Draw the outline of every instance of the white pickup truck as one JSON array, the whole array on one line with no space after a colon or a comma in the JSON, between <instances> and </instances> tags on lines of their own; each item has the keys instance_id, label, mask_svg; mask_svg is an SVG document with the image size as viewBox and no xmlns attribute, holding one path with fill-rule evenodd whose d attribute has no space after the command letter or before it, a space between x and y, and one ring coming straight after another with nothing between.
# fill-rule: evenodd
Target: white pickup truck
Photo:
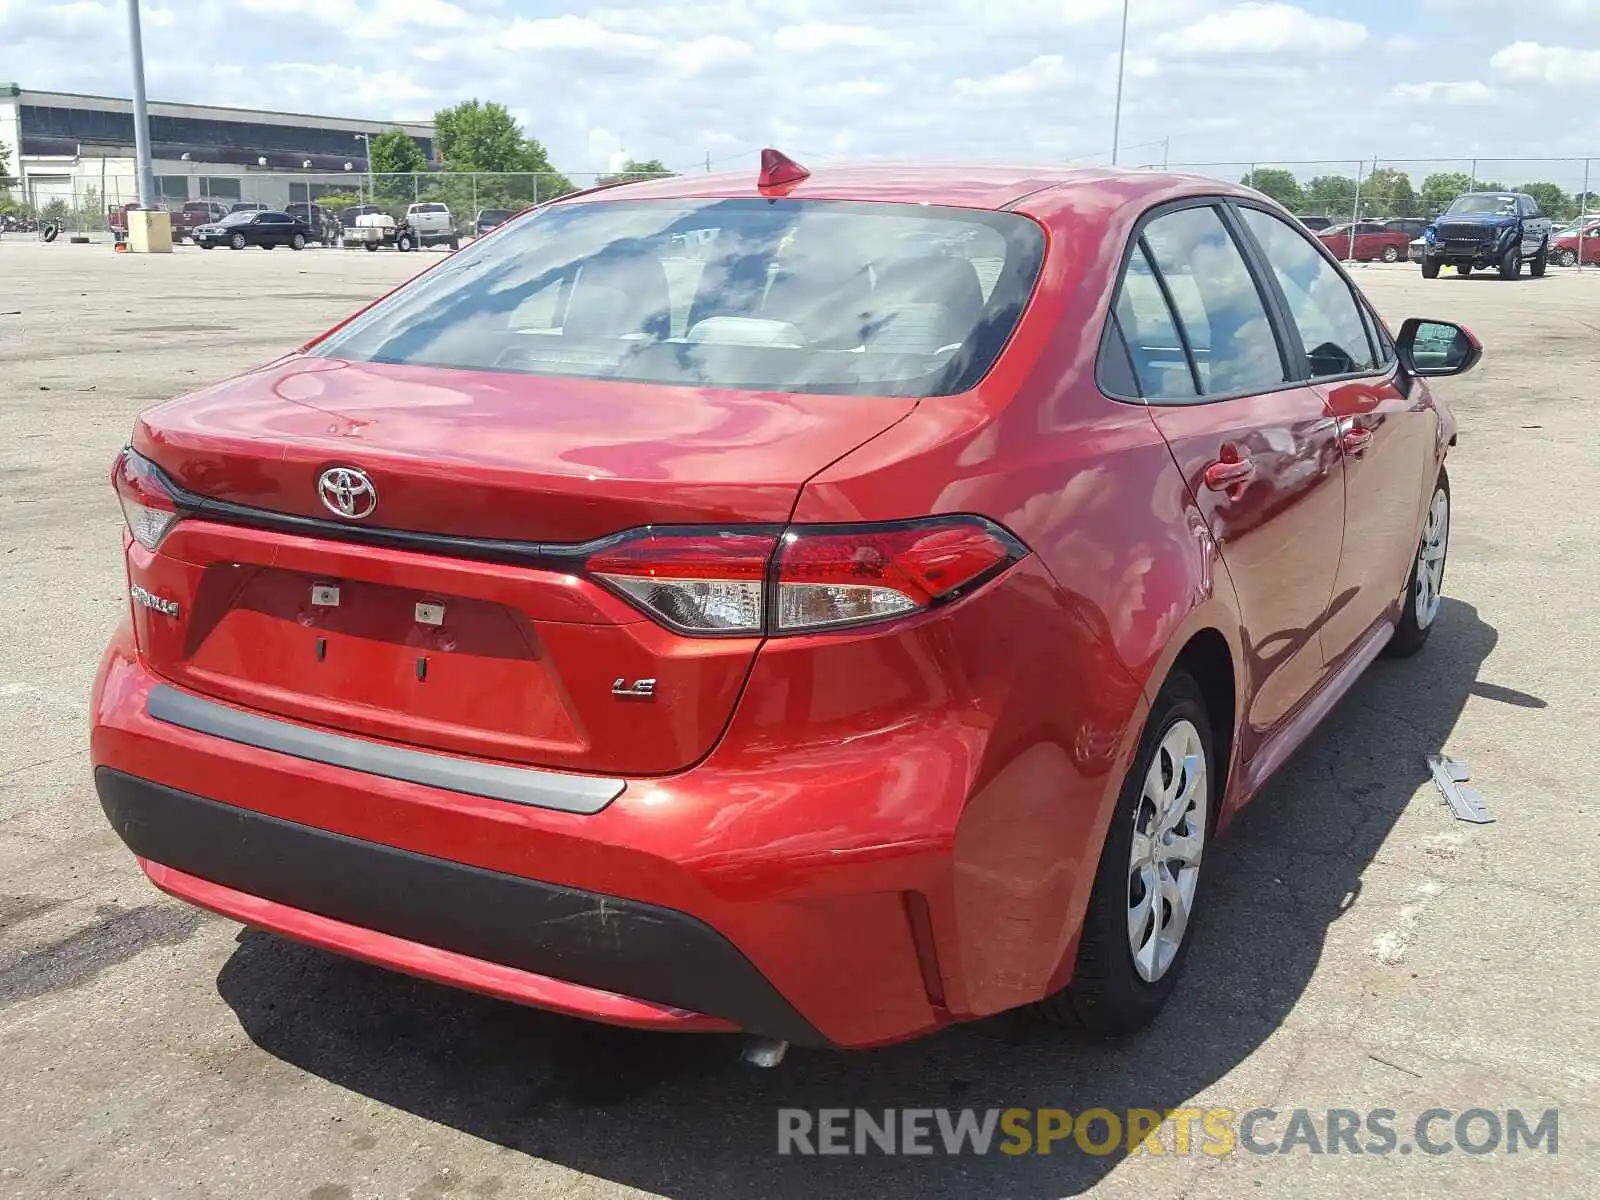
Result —
<instances>
[{"instance_id":1,"label":"white pickup truck","mask_svg":"<svg viewBox=\"0 0 1600 1200\"><path fill-rule=\"evenodd\" d=\"M447 244L451 250L459 249L459 234L452 215L447 205L434 202L420 202L408 206L406 220L421 246Z\"/></svg>"}]
</instances>

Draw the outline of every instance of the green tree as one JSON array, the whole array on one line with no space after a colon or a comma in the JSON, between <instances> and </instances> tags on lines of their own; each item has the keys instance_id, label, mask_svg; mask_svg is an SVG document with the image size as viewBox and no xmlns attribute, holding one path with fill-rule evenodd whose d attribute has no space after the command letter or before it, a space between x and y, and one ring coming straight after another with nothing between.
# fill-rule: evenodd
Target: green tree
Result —
<instances>
[{"instance_id":1,"label":"green tree","mask_svg":"<svg viewBox=\"0 0 1600 1200\"><path fill-rule=\"evenodd\" d=\"M1310 212L1338 219L1349 219L1353 209L1356 193L1356 182L1349 177L1324 175L1312 178L1304 187L1304 205Z\"/></svg>"},{"instance_id":2,"label":"green tree","mask_svg":"<svg viewBox=\"0 0 1600 1200\"><path fill-rule=\"evenodd\" d=\"M1375 168L1361 185L1363 216L1382 217L1419 215L1414 211L1418 204L1416 194L1408 173L1388 168Z\"/></svg>"},{"instance_id":3,"label":"green tree","mask_svg":"<svg viewBox=\"0 0 1600 1200\"><path fill-rule=\"evenodd\" d=\"M1425 212L1421 215L1430 216L1445 209L1458 197L1472 190L1475 184L1469 174L1456 172L1434 173L1424 178L1421 190L1421 199Z\"/></svg>"},{"instance_id":4,"label":"green tree","mask_svg":"<svg viewBox=\"0 0 1600 1200\"><path fill-rule=\"evenodd\" d=\"M425 154L417 143L401 130L389 130L371 139L370 146L371 171L375 174L408 174L425 172L428 166Z\"/></svg>"},{"instance_id":5,"label":"green tree","mask_svg":"<svg viewBox=\"0 0 1600 1200\"><path fill-rule=\"evenodd\" d=\"M1578 213L1578 205L1576 200L1557 184L1546 182L1531 182L1520 185L1516 190L1532 196L1537 202L1545 215L1559 221L1569 220Z\"/></svg>"},{"instance_id":6,"label":"green tree","mask_svg":"<svg viewBox=\"0 0 1600 1200\"><path fill-rule=\"evenodd\" d=\"M438 147L446 172L490 172L503 178L479 178L476 182L476 207L519 208L531 203L549 200L574 190L573 183L553 167L541 142L527 135L502 104L471 99L435 113ZM450 182L452 192L466 190Z\"/></svg>"},{"instance_id":7,"label":"green tree","mask_svg":"<svg viewBox=\"0 0 1600 1200\"><path fill-rule=\"evenodd\" d=\"M1288 170L1259 168L1243 176L1240 182L1266 195L1292 211L1298 211L1304 200L1303 192L1294 174Z\"/></svg>"},{"instance_id":8,"label":"green tree","mask_svg":"<svg viewBox=\"0 0 1600 1200\"><path fill-rule=\"evenodd\" d=\"M0 141L0 188L11 188L17 184L18 179L9 175L10 147L5 143Z\"/></svg>"}]
</instances>

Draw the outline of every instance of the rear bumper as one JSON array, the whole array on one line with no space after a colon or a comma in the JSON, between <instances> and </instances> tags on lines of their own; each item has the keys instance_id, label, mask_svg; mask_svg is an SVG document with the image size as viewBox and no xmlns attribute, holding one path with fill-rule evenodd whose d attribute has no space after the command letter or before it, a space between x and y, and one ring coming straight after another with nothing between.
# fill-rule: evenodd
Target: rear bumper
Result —
<instances>
[{"instance_id":1,"label":"rear bumper","mask_svg":"<svg viewBox=\"0 0 1600 1200\"><path fill-rule=\"evenodd\" d=\"M825 1042L738 950L704 923L673 910L466 866L312 828L190 794L102 767L95 776L101 804L111 824L155 884L200 906L379 964L539 1005L623 1024L688 1029L749 1028L804 1045ZM715 1008L725 1019L706 1017Z\"/></svg>"}]
</instances>

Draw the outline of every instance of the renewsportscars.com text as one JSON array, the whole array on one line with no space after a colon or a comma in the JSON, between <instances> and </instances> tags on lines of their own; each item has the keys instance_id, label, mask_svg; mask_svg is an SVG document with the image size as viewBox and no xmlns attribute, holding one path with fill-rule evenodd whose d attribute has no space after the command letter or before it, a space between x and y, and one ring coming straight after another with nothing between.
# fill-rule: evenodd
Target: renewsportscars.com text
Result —
<instances>
[{"instance_id":1,"label":"renewsportscars.com text","mask_svg":"<svg viewBox=\"0 0 1600 1200\"><path fill-rule=\"evenodd\" d=\"M1168 1110L1091 1108L1075 1113L1062 1109L778 1109L778 1153L786 1155L956 1155L1073 1153L1225 1156L1241 1152L1259 1155L1409 1155L1559 1153L1559 1110L1540 1111L1430 1108L1411 1116L1388 1109L1234 1109L1194 1107Z\"/></svg>"}]
</instances>

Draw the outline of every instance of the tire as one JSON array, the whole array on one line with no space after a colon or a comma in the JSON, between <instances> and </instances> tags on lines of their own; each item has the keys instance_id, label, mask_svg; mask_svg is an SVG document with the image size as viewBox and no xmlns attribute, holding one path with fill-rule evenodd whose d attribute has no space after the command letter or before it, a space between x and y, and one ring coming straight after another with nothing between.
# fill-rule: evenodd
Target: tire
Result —
<instances>
[{"instance_id":1,"label":"tire","mask_svg":"<svg viewBox=\"0 0 1600 1200\"><path fill-rule=\"evenodd\" d=\"M1545 276L1548 264L1549 252L1548 241L1542 243L1539 250L1529 265L1529 275L1534 278L1541 278Z\"/></svg>"},{"instance_id":2,"label":"tire","mask_svg":"<svg viewBox=\"0 0 1600 1200\"><path fill-rule=\"evenodd\" d=\"M1152 1021L1172 994L1189 948L1201 873L1199 867L1213 829L1220 776L1207 711L1200 688L1189 673L1178 669L1168 678L1150 711L1132 768L1124 780L1101 855L1082 929L1072 983L1035 1006L1038 1015L1052 1024L1073 1025L1104 1036L1128 1035ZM1145 791L1158 759L1169 769L1156 769L1156 782L1165 787L1167 778L1182 811L1172 829L1185 829L1182 839L1193 847L1192 866L1176 867L1177 856L1140 867L1132 860L1137 826L1140 838L1159 815ZM1174 947L1164 950L1147 916L1131 934L1130 912L1153 895L1144 884L1147 877L1169 882L1173 899L1188 894L1188 911ZM1202 779L1189 775L1184 765L1190 752L1200 757ZM1151 953L1143 968L1136 963L1133 941L1137 938ZM1164 901L1155 912L1176 914L1176 907Z\"/></svg>"},{"instance_id":3,"label":"tire","mask_svg":"<svg viewBox=\"0 0 1600 1200\"><path fill-rule=\"evenodd\" d=\"M1441 265L1437 260L1425 258L1421 264L1421 272L1424 279L1437 279L1440 273Z\"/></svg>"},{"instance_id":4,"label":"tire","mask_svg":"<svg viewBox=\"0 0 1600 1200\"><path fill-rule=\"evenodd\" d=\"M1388 657L1410 657L1422 649L1437 621L1448 551L1452 511L1448 474L1442 469L1431 498L1416 552L1402 593L1401 610L1394 634L1383 650Z\"/></svg>"},{"instance_id":5,"label":"tire","mask_svg":"<svg viewBox=\"0 0 1600 1200\"><path fill-rule=\"evenodd\" d=\"M397 239L396 246L397 250L402 253L411 251L413 248L413 242L409 235L402 235Z\"/></svg>"},{"instance_id":6,"label":"tire","mask_svg":"<svg viewBox=\"0 0 1600 1200\"><path fill-rule=\"evenodd\" d=\"M1398 262L1400 258L1400 254L1397 248L1391 245L1383 248L1382 255L1382 261L1387 264L1392 264Z\"/></svg>"},{"instance_id":7,"label":"tire","mask_svg":"<svg viewBox=\"0 0 1600 1200\"><path fill-rule=\"evenodd\" d=\"M200 242L199 245L200 249L208 251L213 248L211 243L207 242Z\"/></svg>"},{"instance_id":8,"label":"tire","mask_svg":"<svg viewBox=\"0 0 1600 1200\"><path fill-rule=\"evenodd\" d=\"M307 243L304 235L297 232L292 236L290 244L291 249L298 251L303 250Z\"/></svg>"},{"instance_id":9,"label":"tire","mask_svg":"<svg viewBox=\"0 0 1600 1200\"><path fill-rule=\"evenodd\" d=\"M1520 246L1512 246L1498 264L1497 268L1500 278L1504 280L1514 280L1520 277L1523 263Z\"/></svg>"},{"instance_id":10,"label":"tire","mask_svg":"<svg viewBox=\"0 0 1600 1200\"><path fill-rule=\"evenodd\" d=\"M460 247L460 241L459 237L453 236L448 240L448 247L451 252L457 251Z\"/></svg>"},{"instance_id":11,"label":"tire","mask_svg":"<svg viewBox=\"0 0 1600 1200\"><path fill-rule=\"evenodd\" d=\"M1559 266L1568 267L1573 267L1577 265L1578 257L1577 253L1572 250L1562 250L1557 253L1555 260Z\"/></svg>"},{"instance_id":12,"label":"tire","mask_svg":"<svg viewBox=\"0 0 1600 1200\"><path fill-rule=\"evenodd\" d=\"M1463 277L1470 276L1474 269L1472 263L1465 263L1457 266L1457 273Z\"/></svg>"},{"instance_id":13,"label":"tire","mask_svg":"<svg viewBox=\"0 0 1600 1200\"><path fill-rule=\"evenodd\" d=\"M276 248L274 243L269 241L264 241L261 245L262 250L270 251Z\"/></svg>"},{"instance_id":14,"label":"tire","mask_svg":"<svg viewBox=\"0 0 1600 1200\"><path fill-rule=\"evenodd\" d=\"M235 250L241 250L245 248L247 244L245 237L239 233L235 233L230 240L230 247Z\"/></svg>"},{"instance_id":15,"label":"tire","mask_svg":"<svg viewBox=\"0 0 1600 1200\"><path fill-rule=\"evenodd\" d=\"M377 243L369 241L364 243L365 249L370 252L376 252L377 248Z\"/></svg>"}]
</instances>

